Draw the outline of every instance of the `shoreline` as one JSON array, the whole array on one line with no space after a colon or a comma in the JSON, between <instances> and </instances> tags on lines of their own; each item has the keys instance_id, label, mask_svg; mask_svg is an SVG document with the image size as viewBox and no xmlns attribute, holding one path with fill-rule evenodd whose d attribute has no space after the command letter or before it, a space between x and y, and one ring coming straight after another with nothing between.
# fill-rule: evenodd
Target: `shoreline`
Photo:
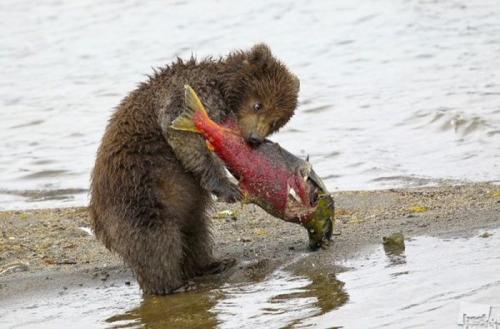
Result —
<instances>
[{"instance_id":1,"label":"shoreline","mask_svg":"<svg viewBox=\"0 0 500 329\"><path fill-rule=\"evenodd\" d=\"M339 192L332 193L336 203L336 221L332 243L325 249L310 253L307 248L307 233L303 227L273 218L262 210L252 205L241 206L217 203L212 215L215 256L221 258L235 258L238 265L223 274L197 279L199 285L226 282L242 282L262 278L280 266L286 266L289 271L300 272L311 267L326 273L334 273L342 269L337 266L342 260L362 254L369 246L381 243L382 237L398 232L403 233L406 239L421 235L445 237L470 236L480 231L500 227L500 186L488 183L466 184L468 185L365 191ZM112 254L83 228L89 227L86 207L49 209L0 211L0 301L5 301L38 291L103 284L136 284L132 274L118 257Z\"/></svg>"}]
</instances>

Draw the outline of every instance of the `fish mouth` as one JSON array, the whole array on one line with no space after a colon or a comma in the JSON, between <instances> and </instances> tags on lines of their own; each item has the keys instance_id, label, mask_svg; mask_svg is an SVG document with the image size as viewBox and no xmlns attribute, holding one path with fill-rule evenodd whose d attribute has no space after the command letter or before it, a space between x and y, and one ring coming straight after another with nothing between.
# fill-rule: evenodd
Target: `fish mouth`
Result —
<instances>
[{"instance_id":1,"label":"fish mouth","mask_svg":"<svg viewBox=\"0 0 500 329\"><path fill-rule=\"evenodd\" d=\"M292 189L289 190L292 192L289 192L287 202L284 213L284 220L300 224L302 224L315 212L315 207L305 207L301 199L297 196L296 192Z\"/></svg>"},{"instance_id":2,"label":"fish mouth","mask_svg":"<svg viewBox=\"0 0 500 329\"><path fill-rule=\"evenodd\" d=\"M309 207L316 207L318 200L318 195L328 193L326 187L321 179L315 172L312 167L308 162L307 164L296 169L297 174L302 178L307 185L309 185ZM303 207L305 202L300 197L297 191L292 187L288 187L288 192L287 201L290 207L295 208L300 206Z\"/></svg>"},{"instance_id":3,"label":"fish mouth","mask_svg":"<svg viewBox=\"0 0 500 329\"><path fill-rule=\"evenodd\" d=\"M319 195L328 193L327 189L322 181L314 171L309 163L306 164L297 168L296 171L297 176L301 177L307 186L309 187L308 200L303 200L297 191L290 185L287 186L287 203L285 208L286 210L286 217L295 221L300 222L307 221L309 216L306 216L312 214L318 205Z\"/></svg>"},{"instance_id":4,"label":"fish mouth","mask_svg":"<svg viewBox=\"0 0 500 329\"><path fill-rule=\"evenodd\" d=\"M294 204L298 204L296 203L302 204L302 201L298 194L293 187L288 189L288 202Z\"/></svg>"}]
</instances>

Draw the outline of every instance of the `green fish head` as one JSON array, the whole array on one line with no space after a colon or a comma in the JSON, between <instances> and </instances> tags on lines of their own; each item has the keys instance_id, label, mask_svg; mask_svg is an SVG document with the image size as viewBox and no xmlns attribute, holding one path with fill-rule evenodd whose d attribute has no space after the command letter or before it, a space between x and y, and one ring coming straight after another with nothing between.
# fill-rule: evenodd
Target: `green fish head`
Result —
<instances>
[{"instance_id":1,"label":"green fish head","mask_svg":"<svg viewBox=\"0 0 500 329\"><path fill-rule=\"evenodd\" d=\"M307 230L309 238L309 248L312 250L317 250L329 242L333 233L334 219L334 213L335 209L334 204L334 200L330 194L320 194L318 197L318 205L311 219L304 225Z\"/></svg>"}]
</instances>

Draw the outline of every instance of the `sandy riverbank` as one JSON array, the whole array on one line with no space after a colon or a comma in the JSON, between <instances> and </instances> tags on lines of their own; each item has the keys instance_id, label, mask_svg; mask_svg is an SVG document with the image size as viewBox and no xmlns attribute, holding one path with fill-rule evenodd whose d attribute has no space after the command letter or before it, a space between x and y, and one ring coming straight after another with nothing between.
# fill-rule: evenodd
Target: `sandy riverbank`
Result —
<instances>
[{"instance_id":1,"label":"sandy riverbank","mask_svg":"<svg viewBox=\"0 0 500 329\"><path fill-rule=\"evenodd\" d=\"M419 235L459 235L476 234L477 229L486 229L500 226L500 186L488 184L469 184L471 185L376 191L342 192L334 193L337 209L336 227L333 242L327 249L312 253L307 250L307 235L302 227L272 218L256 207L218 204L213 215L213 229L216 254L220 257L232 257L237 259L239 265L221 277L209 279L239 281L267 274L277 266L303 255L300 261L294 263L292 269L299 270L313 266L328 272L335 272L335 261L361 252L366 245L380 242L383 236L400 231L407 237ZM89 227L86 208L66 208L0 212L0 300L32 290L77 284L84 284L89 281L121 280L128 283L134 279L119 258L109 252L84 229ZM226 216L223 210L231 210L236 216Z\"/></svg>"}]
</instances>

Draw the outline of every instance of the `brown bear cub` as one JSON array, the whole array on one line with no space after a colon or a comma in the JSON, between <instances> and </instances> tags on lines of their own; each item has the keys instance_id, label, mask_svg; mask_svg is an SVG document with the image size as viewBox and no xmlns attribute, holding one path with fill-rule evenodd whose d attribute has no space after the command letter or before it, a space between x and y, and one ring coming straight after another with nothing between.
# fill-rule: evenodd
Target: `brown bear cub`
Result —
<instances>
[{"instance_id":1,"label":"brown bear cub","mask_svg":"<svg viewBox=\"0 0 500 329\"><path fill-rule=\"evenodd\" d=\"M218 60L208 59L197 61L192 58L186 62L180 60L158 71L146 82L141 84L122 101L110 119L99 149L91 180L90 214L92 226L97 238L109 249L119 254L132 269L144 294L168 294L182 286L188 278L222 269L225 263L214 261L207 213L211 204L211 192L226 203L241 200L240 189L229 180L221 161L211 153L200 135L169 128L171 123L184 109L184 85L189 84L198 92L212 119L219 122L230 116L236 117L243 135L250 144L256 146L267 136L282 127L292 116L297 104L299 81L286 67L274 57L266 45L258 44L248 51L238 51Z\"/></svg>"}]
</instances>

